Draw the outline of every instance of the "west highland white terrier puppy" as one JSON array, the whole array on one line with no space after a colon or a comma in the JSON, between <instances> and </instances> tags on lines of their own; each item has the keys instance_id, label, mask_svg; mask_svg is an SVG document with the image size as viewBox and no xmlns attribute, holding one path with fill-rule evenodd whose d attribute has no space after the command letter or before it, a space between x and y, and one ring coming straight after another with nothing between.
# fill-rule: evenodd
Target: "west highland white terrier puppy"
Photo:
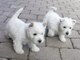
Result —
<instances>
[{"instance_id":1,"label":"west highland white terrier puppy","mask_svg":"<svg viewBox=\"0 0 80 60\"><path fill-rule=\"evenodd\" d=\"M55 12L57 9L56 7L51 7L49 11L45 16L43 20L44 23L47 23L48 32L48 36L52 37L53 36L58 35L60 40L63 42L65 42L66 41L65 36L66 34L67 36L71 34L71 29L72 31L74 24L75 26L76 20L66 17L63 18L61 17Z\"/></svg>"},{"instance_id":2,"label":"west highland white terrier puppy","mask_svg":"<svg viewBox=\"0 0 80 60\"><path fill-rule=\"evenodd\" d=\"M13 42L13 46L16 53L21 54L23 54L24 53L23 46L24 45L27 43L32 51L37 52L40 50L37 46L37 44L40 44L44 42L45 38L44 39L45 29L46 28L45 24L44 24L40 22L39 22L25 23L18 18L18 17L22 11L23 9L24 8L20 8L12 17L8 22L6 27L7 31L7 37L8 35L11 39L12 37Z\"/></svg>"}]
</instances>

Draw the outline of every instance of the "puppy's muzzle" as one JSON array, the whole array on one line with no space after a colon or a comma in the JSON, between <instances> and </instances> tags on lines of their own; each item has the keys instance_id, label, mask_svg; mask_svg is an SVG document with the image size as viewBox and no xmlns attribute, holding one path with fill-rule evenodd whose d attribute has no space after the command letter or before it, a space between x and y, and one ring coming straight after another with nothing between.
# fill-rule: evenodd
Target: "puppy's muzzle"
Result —
<instances>
[{"instance_id":1,"label":"puppy's muzzle","mask_svg":"<svg viewBox=\"0 0 80 60\"><path fill-rule=\"evenodd\" d=\"M38 43L41 43L43 41L39 40L38 39Z\"/></svg>"},{"instance_id":2,"label":"puppy's muzzle","mask_svg":"<svg viewBox=\"0 0 80 60\"><path fill-rule=\"evenodd\" d=\"M66 35L69 35L69 32L66 32Z\"/></svg>"}]
</instances>

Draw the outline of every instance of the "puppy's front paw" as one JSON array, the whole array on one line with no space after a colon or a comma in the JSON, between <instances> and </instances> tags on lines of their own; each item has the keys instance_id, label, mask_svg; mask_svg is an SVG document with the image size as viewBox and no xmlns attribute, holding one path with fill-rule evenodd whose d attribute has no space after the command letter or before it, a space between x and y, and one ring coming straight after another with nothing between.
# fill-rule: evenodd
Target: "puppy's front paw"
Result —
<instances>
[{"instance_id":1,"label":"puppy's front paw","mask_svg":"<svg viewBox=\"0 0 80 60\"><path fill-rule=\"evenodd\" d=\"M66 42L66 39L63 37L59 37L60 41L65 42Z\"/></svg>"},{"instance_id":2,"label":"puppy's front paw","mask_svg":"<svg viewBox=\"0 0 80 60\"><path fill-rule=\"evenodd\" d=\"M37 47L34 47L30 49L34 52L37 52L41 50Z\"/></svg>"},{"instance_id":3,"label":"puppy's front paw","mask_svg":"<svg viewBox=\"0 0 80 60\"><path fill-rule=\"evenodd\" d=\"M62 42L66 42L66 39L61 39Z\"/></svg>"},{"instance_id":4,"label":"puppy's front paw","mask_svg":"<svg viewBox=\"0 0 80 60\"><path fill-rule=\"evenodd\" d=\"M24 54L24 51L22 50L16 50L14 51L18 54Z\"/></svg>"}]
</instances>

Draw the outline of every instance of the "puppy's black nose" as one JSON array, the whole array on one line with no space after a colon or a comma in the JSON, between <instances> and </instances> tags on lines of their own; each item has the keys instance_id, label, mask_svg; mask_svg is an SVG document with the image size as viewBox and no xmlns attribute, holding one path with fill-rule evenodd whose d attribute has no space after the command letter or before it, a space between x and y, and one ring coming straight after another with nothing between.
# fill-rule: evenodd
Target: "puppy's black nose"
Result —
<instances>
[{"instance_id":1,"label":"puppy's black nose","mask_svg":"<svg viewBox=\"0 0 80 60\"><path fill-rule=\"evenodd\" d=\"M39 43L41 43L41 40L38 40Z\"/></svg>"},{"instance_id":2,"label":"puppy's black nose","mask_svg":"<svg viewBox=\"0 0 80 60\"><path fill-rule=\"evenodd\" d=\"M67 35L70 33L66 32L66 36Z\"/></svg>"}]
</instances>

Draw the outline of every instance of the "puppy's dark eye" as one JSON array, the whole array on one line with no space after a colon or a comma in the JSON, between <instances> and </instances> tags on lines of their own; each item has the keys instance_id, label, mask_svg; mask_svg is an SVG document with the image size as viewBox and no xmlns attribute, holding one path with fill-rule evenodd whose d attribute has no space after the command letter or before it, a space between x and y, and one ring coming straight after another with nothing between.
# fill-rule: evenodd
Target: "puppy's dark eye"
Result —
<instances>
[{"instance_id":1,"label":"puppy's dark eye","mask_svg":"<svg viewBox=\"0 0 80 60\"><path fill-rule=\"evenodd\" d=\"M71 30L71 27L70 28Z\"/></svg>"},{"instance_id":2,"label":"puppy's dark eye","mask_svg":"<svg viewBox=\"0 0 80 60\"><path fill-rule=\"evenodd\" d=\"M62 28L67 28L65 26Z\"/></svg>"},{"instance_id":3,"label":"puppy's dark eye","mask_svg":"<svg viewBox=\"0 0 80 60\"><path fill-rule=\"evenodd\" d=\"M36 36L38 34L35 33L32 35Z\"/></svg>"}]
</instances>

